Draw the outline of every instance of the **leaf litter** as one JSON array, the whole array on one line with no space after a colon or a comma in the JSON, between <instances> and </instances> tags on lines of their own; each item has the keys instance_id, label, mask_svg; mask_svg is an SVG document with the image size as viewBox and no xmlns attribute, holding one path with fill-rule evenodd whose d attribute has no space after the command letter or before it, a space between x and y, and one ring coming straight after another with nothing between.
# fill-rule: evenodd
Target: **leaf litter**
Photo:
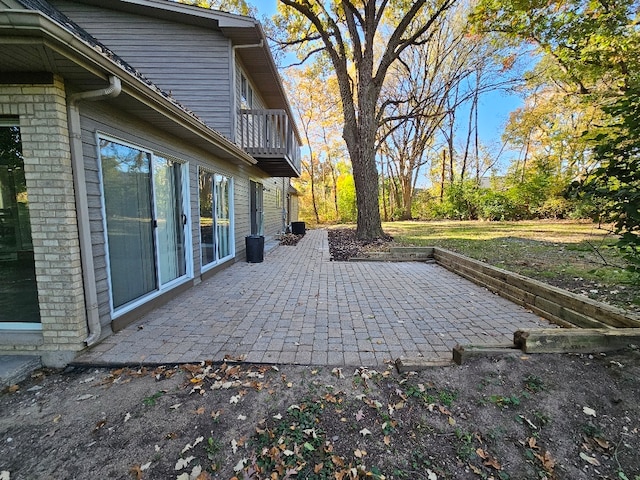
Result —
<instances>
[{"instance_id":1,"label":"leaf litter","mask_svg":"<svg viewBox=\"0 0 640 480\"><path fill-rule=\"evenodd\" d=\"M45 388L27 393L29 384L0 397L0 454L2 471L11 472L11 479L84 477L199 480L214 478L236 479L296 478L349 480L361 478L386 479L546 478L550 479L632 478L640 470L638 421L640 411L633 392L639 391L640 358L634 349L603 359L577 355L531 356L526 362L517 357L478 360L460 367L400 375L391 368L381 369L247 365L232 359L223 363L112 370L82 370L52 374L33 381ZM539 392L528 391L525 379L534 374L546 387ZM44 453L32 460L19 453L25 444ZM45 435L54 420L56 426L55 441ZM95 400L78 402L78 396L92 394ZM153 406L143 401L156 395ZM519 400L494 403L495 398ZM611 360L625 364L625 369L618 368ZM594 418L583 406L599 413ZM98 461L109 457L107 466Z\"/></svg>"}]
</instances>

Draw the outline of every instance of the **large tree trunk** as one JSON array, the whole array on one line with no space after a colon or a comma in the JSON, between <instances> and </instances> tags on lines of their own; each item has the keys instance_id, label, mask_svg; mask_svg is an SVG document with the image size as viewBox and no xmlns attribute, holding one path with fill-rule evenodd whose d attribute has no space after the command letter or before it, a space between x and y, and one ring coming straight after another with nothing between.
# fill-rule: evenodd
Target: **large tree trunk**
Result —
<instances>
[{"instance_id":1,"label":"large tree trunk","mask_svg":"<svg viewBox=\"0 0 640 480\"><path fill-rule=\"evenodd\" d=\"M356 194L357 218L357 226L356 235L358 239L370 241L384 236L381 224L381 219L379 207L379 179L377 170L375 137L378 127L375 114L379 88L373 85L360 81L361 88L358 92L358 114L356 118L354 109L345 109L345 122L343 134L351 160ZM368 71L364 69L358 72L359 76L366 78ZM353 119L348 118L350 112L354 115Z\"/></svg>"},{"instance_id":2,"label":"large tree trunk","mask_svg":"<svg viewBox=\"0 0 640 480\"><path fill-rule=\"evenodd\" d=\"M412 220L412 204L413 192L412 179L409 173L409 177L405 176L401 179L402 185L402 195L403 211L402 220Z\"/></svg>"},{"instance_id":3,"label":"large tree trunk","mask_svg":"<svg viewBox=\"0 0 640 480\"><path fill-rule=\"evenodd\" d=\"M359 139L361 141L356 141L355 145L349 146L351 142L347 142L349 152L352 165L356 194L357 216L357 238L365 240L372 240L383 236L379 206L378 190L379 186L378 172L376 167L375 152L372 141L368 149L363 140Z\"/></svg>"}]
</instances>

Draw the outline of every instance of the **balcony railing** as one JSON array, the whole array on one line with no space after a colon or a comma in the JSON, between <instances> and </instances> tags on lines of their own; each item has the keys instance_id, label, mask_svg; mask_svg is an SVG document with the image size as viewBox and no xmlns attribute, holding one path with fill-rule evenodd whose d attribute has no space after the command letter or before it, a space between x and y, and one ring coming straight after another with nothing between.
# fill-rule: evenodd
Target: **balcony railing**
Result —
<instances>
[{"instance_id":1,"label":"balcony railing","mask_svg":"<svg viewBox=\"0 0 640 480\"><path fill-rule=\"evenodd\" d=\"M258 166L272 176L298 176L300 172L301 161L300 152L300 146L295 135L293 126L284 110L254 110L244 109L240 111L239 128L239 136L240 146L258 161Z\"/></svg>"}]
</instances>

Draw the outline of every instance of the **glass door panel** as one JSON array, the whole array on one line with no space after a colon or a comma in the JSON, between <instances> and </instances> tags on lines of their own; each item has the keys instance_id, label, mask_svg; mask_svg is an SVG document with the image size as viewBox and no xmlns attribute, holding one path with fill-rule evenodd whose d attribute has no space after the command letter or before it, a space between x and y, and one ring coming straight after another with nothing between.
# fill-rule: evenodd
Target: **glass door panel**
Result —
<instances>
[{"instance_id":1,"label":"glass door panel","mask_svg":"<svg viewBox=\"0 0 640 480\"><path fill-rule=\"evenodd\" d=\"M100 139L100 145L108 244L113 306L116 308L157 289L151 196L151 157L149 153L105 139Z\"/></svg>"},{"instance_id":2,"label":"glass door panel","mask_svg":"<svg viewBox=\"0 0 640 480\"><path fill-rule=\"evenodd\" d=\"M200 233L201 251L202 265L205 266L215 261L215 257L214 244L215 240L214 236L213 203L213 174L202 170L199 171L199 183Z\"/></svg>"},{"instance_id":3,"label":"glass door panel","mask_svg":"<svg viewBox=\"0 0 640 480\"><path fill-rule=\"evenodd\" d=\"M230 202L230 179L221 175L215 175L216 209L216 227L218 254L218 258L220 259L231 255L231 231Z\"/></svg>"},{"instance_id":4,"label":"glass door panel","mask_svg":"<svg viewBox=\"0 0 640 480\"><path fill-rule=\"evenodd\" d=\"M0 327L21 328L40 323L40 316L29 212L29 206L21 144L20 130L15 120L11 121L0 119Z\"/></svg>"},{"instance_id":5,"label":"glass door panel","mask_svg":"<svg viewBox=\"0 0 640 480\"><path fill-rule=\"evenodd\" d=\"M153 162L153 175L155 196L156 218L160 284L164 285L186 274L186 264L185 231L186 217L183 206L182 181L182 167L180 163L171 161L154 155Z\"/></svg>"}]
</instances>

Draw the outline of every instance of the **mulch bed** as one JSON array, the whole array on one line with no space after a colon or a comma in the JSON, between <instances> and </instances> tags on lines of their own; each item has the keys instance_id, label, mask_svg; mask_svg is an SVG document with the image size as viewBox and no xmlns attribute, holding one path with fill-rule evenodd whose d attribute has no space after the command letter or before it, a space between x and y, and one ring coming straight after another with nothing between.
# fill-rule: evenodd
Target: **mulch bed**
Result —
<instances>
[{"instance_id":1,"label":"mulch bed","mask_svg":"<svg viewBox=\"0 0 640 480\"><path fill-rule=\"evenodd\" d=\"M372 241L365 241L357 239L355 229L328 229L328 239L331 261L347 261L351 258L366 255L366 252L372 250L381 251L387 249L390 242L394 239L388 235L384 237L376 239Z\"/></svg>"},{"instance_id":2,"label":"mulch bed","mask_svg":"<svg viewBox=\"0 0 640 480\"><path fill-rule=\"evenodd\" d=\"M305 236L302 234L296 234L288 233L283 235L282 235L280 239L280 245L289 246L294 246Z\"/></svg>"}]
</instances>

